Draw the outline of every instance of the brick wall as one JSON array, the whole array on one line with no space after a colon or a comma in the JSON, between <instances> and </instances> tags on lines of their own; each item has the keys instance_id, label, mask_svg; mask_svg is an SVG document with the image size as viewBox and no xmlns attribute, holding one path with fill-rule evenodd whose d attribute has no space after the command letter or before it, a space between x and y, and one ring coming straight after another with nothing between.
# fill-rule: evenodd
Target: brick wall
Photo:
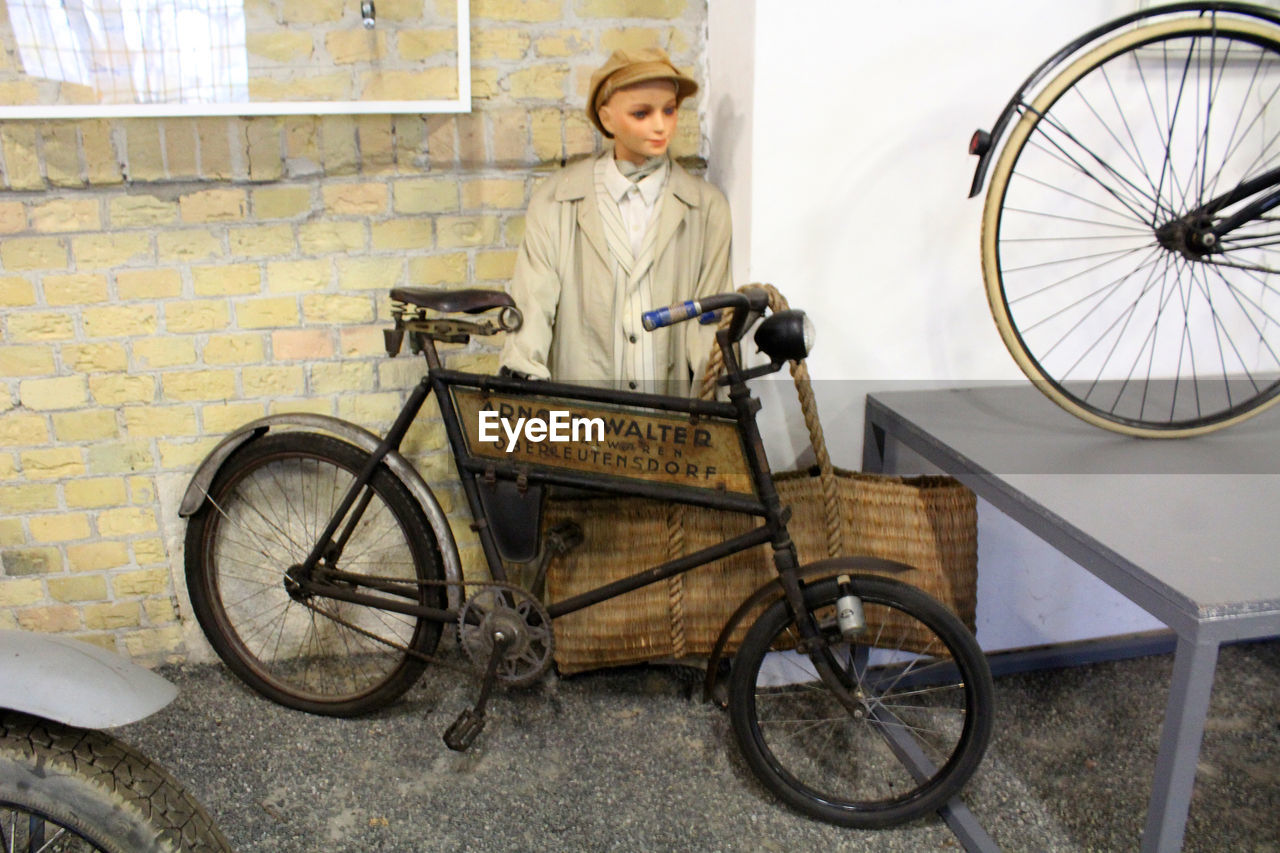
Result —
<instances>
[{"instance_id":1,"label":"brick wall","mask_svg":"<svg viewBox=\"0 0 1280 853\"><path fill-rule=\"evenodd\" d=\"M180 578L183 528L176 507L193 468L224 433L255 417L285 410L333 414L375 430L386 427L423 369L419 360L384 356L381 333L390 310L385 291L394 285L503 287L523 231L523 209L540 174L600 145L580 108L590 73L616 47L658 44L684 68L694 71L704 48L704 0L472 0L473 111L470 115L0 122L0 627L64 632L144 661L199 656ZM438 421L426 412L405 445L451 515L466 566L481 561ZM695 156L702 145L694 104L684 110L676 155ZM448 352L450 365L490 369L494 351L478 343ZM346 0L342 14L356 20L359 2Z\"/></svg>"}]
</instances>

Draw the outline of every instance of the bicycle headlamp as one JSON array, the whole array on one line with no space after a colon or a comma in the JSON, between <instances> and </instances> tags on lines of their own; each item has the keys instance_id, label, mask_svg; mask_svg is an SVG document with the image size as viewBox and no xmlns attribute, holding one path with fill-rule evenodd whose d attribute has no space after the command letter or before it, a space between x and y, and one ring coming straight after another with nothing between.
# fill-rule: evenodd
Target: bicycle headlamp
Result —
<instances>
[{"instance_id":1,"label":"bicycle headlamp","mask_svg":"<svg viewBox=\"0 0 1280 853\"><path fill-rule=\"evenodd\" d=\"M811 321L802 310L790 309L773 313L762 321L754 336L757 346L775 363L804 359L812 348L815 330Z\"/></svg>"}]
</instances>

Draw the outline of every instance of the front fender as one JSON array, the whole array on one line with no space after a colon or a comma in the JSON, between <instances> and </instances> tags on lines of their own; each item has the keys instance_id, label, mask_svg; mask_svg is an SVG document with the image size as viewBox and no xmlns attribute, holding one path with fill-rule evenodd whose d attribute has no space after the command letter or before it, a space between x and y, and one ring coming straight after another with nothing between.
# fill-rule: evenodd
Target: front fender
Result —
<instances>
[{"instance_id":1,"label":"front fender","mask_svg":"<svg viewBox=\"0 0 1280 853\"><path fill-rule=\"evenodd\" d=\"M165 679L102 648L60 636L13 630L0 630L0 707L34 715L76 727L97 729L124 725L145 718L169 704L177 694L177 688Z\"/></svg>"},{"instance_id":2,"label":"front fender","mask_svg":"<svg viewBox=\"0 0 1280 853\"><path fill-rule=\"evenodd\" d=\"M380 438L362 427L331 416L306 413L282 413L261 418L247 424L227 436L214 448L200 465L190 481L180 505L179 516L188 517L198 512L207 499L208 490L218 471L236 449L276 428L298 428L329 433L369 453L374 452L381 442ZM446 516L434 494L415 468L398 452L392 451L385 457L384 464L406 487L417 501L435 535L441 550L445 579L451 582L448 587L448 599L451 609L460 606L462 573L456 542Z\"/></svg>"},{"instance_id":3,"label":"front fender","mask_svg":"<svg viewBox=\"0 0 1280 853\"><path fill-rule=\"evenodd\" d=\"M712 698L718 677L719 664L730 639L740 623L749 615L761 611L766 605L783 596L784 592L779 579L775 578L763 585L744 601L725 623L708 660L704 685L704 702ZM846 574L873 573L899 573L916 570L914 566L894 561L868 556L826 558L798 568L800 580L809 581Z\"/></svg>"}]
</instances>

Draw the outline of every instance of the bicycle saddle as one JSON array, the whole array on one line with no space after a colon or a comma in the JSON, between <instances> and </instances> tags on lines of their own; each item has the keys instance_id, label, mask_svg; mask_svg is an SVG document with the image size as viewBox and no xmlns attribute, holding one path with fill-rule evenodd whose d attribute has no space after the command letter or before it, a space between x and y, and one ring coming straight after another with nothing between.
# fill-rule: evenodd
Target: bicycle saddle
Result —
<instances>
[{"instance_id":1,"label":"bicycle saddle","mask_svg":"<svg viewBox=\"0 0 1280 853\"><path fill-rule=\"evenodd\" d=\"M438 290L405 287L391 289L390 294L391 300L445 313L461 313L476 314L495 308L515 307L515 303L506 292L480 289Z\"/></svg>"}]
</instances>

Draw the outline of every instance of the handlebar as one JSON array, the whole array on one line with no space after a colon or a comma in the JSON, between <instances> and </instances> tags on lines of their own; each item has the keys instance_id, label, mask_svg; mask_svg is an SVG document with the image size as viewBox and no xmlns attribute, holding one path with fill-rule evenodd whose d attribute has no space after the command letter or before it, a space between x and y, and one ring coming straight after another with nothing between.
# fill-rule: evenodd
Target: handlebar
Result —
<instances>
[{"instance_id":1,"label":"handlebar","mask_svg":"<svg viewBox=\"0 0 1280 853\"><path fill-rule=\"evenodd\" d=\"M649 331L683 322L696 317L704 324L716 321L715 312L725 308L734 309L734 316L729 329L730 340L735 342L740 339L753 318L762 313L768 305L768 294L763 288L747 287L738 292L717 294L697 300L691 300L642 313L642 326Z\"/></svg>"}]
</instances>

